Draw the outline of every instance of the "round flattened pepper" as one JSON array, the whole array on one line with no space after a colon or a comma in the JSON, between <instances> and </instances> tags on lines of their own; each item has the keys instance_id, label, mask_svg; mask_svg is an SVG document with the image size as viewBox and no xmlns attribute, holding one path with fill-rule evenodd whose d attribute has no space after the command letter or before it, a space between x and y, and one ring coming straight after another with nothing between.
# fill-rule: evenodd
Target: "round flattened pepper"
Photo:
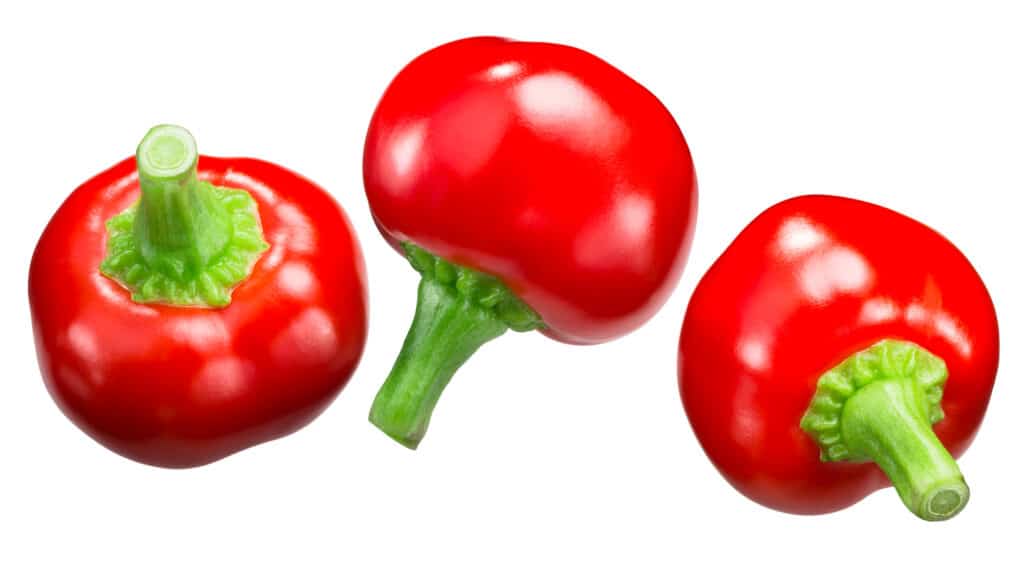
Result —
<instances>
[{"instance_id":1,"label":"round flattened pepper","mask_svg":"<svg viewBox=\"0 0 1024 576\"><path fill-rule=\"evenodd\" d=\"M580 344L600 343L632 331L653 315L673 289L686 259L693 230L697 198L692 160L682 133L667 109L647 89L597 57L569 46L472 37L440 46L416 58L390 83L373 116L365 144L364 182L372 213L385 238L422 274L416 316L397 362L373 404L371 421L402 444L414 448L423 436L432 408L452 374L479 346L508 330L538 330L555 339Z\"/></svg>"},{"instance_id":2,"label":"round flattened pepper","mask_svg":"<svg viewBox=\"0 0 1024 576\"><path fill-rule=\"evenodd\" d=\"M792 513L825 513L846 507L890 482L910 510L927 521L951 518L967 503L969 491L954 458L966 450L982 420L992 389L998 364L998 331L994 306L979 275L957 249L934 230L891 210L856 200L824 196L803 196L783 202L760 214L725 251L698 284L687 311L679 344L680 393L690 422L710 460L733 486L760 504Z\"/></svg>"},{"instance_id":3,"label":"round flattened pepper","mask_svg":"<svg viewBox=\"0 0 1024 576\"><path fill-rule=\"evenodd\" d=\"M29 276L29 295L40 368L51 395L69 418L97 441L123 456L156 466L185 467L205 464L250 446L296 431L317 416L341 390L361 358L367 327L364 268L358 243L340 207L320 187L284 168L260 160L198 156L192 136L182 128L163 124L149 131L133 158L126 159L77 188L54 215L35 248Z\"/></svg>"}]
</instances>

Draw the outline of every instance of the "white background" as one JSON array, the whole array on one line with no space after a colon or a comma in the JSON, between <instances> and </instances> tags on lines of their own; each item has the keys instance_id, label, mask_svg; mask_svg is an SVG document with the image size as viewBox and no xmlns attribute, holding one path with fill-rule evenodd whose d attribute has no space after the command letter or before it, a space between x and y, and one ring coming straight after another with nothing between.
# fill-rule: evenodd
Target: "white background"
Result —
<instances>
[{"instance_id":1,"label":"white background","mask_svg":"<svg viewBox=\"0 0 1024 576\"><path fill-rule=\"evenodd\" d=\"M361 2L327 7L291 0L282 3L136 2L115 7L92 2L6 4L0 11L0 114L3 378L0 384L0 574L469 574L868 573L1020 573L1022 367L1024 270L1020 199L1024 188L1024 20L1012 3L788 2L617 3L517 2ZM417 275L386 246L372 225L361 185L361 146L372 108L391 77L419 52L451 39L481 33L569 43L598 54L648 86L672 110L691 144L700 182L700 225L682 282L659 316L633 335L599 347L568 347L535 334L509 335L487 346L458 373L438 408L429 434L417 453L401 448L366 422L367 409L401 342L413 309ZM49 216L76 185L128 155L151 124L177 122L192 129L204 154L259 156L299 171L332 191L356 226L369 267L372 327L363 362L345 391L320 419L294 435L199 469L171 472L130 462L100 447L70 424L49 399L36 368L25 289L30 253ZM677 334L688 297L700 275L745 223L770 204L801 192L852 195L902 211L942 231L973 261L994 296L1002 327L1002 363L987 420L961 464L972 490L971 504L950 523L926 524L907 513L890 488L840 513L818 517L788 516L760 507L734 492L708 463L691 432L678 398L675 373Z\"/></svg>"}]
</instances>

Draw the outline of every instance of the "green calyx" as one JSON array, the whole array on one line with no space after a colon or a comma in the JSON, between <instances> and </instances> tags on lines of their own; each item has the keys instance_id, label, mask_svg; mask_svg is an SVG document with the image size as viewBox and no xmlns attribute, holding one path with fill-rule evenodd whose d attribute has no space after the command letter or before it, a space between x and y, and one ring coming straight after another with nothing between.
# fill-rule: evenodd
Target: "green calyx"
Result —
<instances>
[{"instance_id":1,"label":"green calyx","mask_svg":"<svg viewBox=\"0 0 1024 576\"><path fill-rule=\"evenodd\" d=\"M945 362L913 343L891 340L883 340L864 350L854 354L819 378L815 395L801 422L801 427L816 440L821 448L821 461L866 459L866 455L858 455L844 439L841 429L842 412L847 401L865 387L880 381L891 380L910 381L916 393L912 399L918 409L932 426L944 417L941 405L944 384L948 376Z\"/></svg>"},{"instance_id":2,"label":"green calyx","mask_svg":"<svg viewBox=\"0 0 1024 576\"><path fill-rule=\"evenodd\" d=\"M886 473L907 507L921 518L928 520L944 520L952 517L966 505L970 493L956 463L935 435L932 426L944 417L941 405L943 390L948 374L945 364L941 359L913 343L894 340L884 340L854 354L819 377L816 392L799 425L821 447L821 461L873 461Z\"/></svg>"},{"instance_id":3,"label":"green calyx","mask_svg":"<svg viewBox=\"0 0 1024 576\"><path fill-rule=\"evenodd\" d=\"M541 318L498 279L486 274L452 264L410 243L404 243L403 248L410 263L421 275L415 316L397 360L375 399L370 414L370 421L391 437L408 448L415 449L425 434L431 414L445 387L459 367L485 343L503 334L509 329L522 332L544 327Z\"/></svg>"},{"instance_id":4,"label":"green calyx","mask_svg":"<svg viewBox=\"0 0 1024 576\"><path fill-rule=\"evenodd\" d=\"M223 307L229 305L232 290L248 276L259 256L270 247L264 239L255 201L247 191L216 186L197 179L198 152L192 136L183 128L171 125L159 125L150 130L139 145L136 155L141 193L140 202L107 221L107 253L99 271L127 288L136 302L199 307Z\"/></svg>"},{"instance_id":5,"label":"green calyx","mask_svg":"<svg viewBox=\"0 0 1024 576\"><path fill-rule=\"evenodd\" d=\"M524 332L544 327L538 314L521 300L498 279L490 275L452 264L411 243L406 242L401 244L412 267L419 272L424 280L443 285L454 294L486 312L514 331Z\"/></svg>"}]
</instances>

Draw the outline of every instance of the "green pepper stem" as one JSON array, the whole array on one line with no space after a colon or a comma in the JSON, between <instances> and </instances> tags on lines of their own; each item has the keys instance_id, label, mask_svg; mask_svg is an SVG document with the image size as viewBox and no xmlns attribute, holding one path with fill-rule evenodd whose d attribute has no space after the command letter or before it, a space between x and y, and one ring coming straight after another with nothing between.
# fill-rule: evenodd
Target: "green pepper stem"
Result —
<instances>
[{"instance_id":1,"label":"green pepper stem","mask_svg":"<svg viewBox=\"0 0 1024 576\"><path fill-rule=\"evenodd\" d=\"M433 410L443 390L459 367L485 343L505 333L509 326L489 310L476 305L471 299L454 288L425 275L420 282L415 316L400 353L389 375L377 395L371 409L369 420L388 435L410 449L415 449L425 434Z\"/></svg>"},{"instance_id":2,"label":"green pepper stem","mask_svg":"<svg viewBox=\"0 0 1024 576\"><path fill-rule=\"evenodd\" d=\"M822 461L873 461L886 473L907 508L924 520L944 520L953 517L968 503L969 491L957 464L934 433L932 426L944 417L941 402L948 371L942 359L912 342L886 339L854 354L826 372L819 378L816 392L801 421L801 427L819 444Z\"/></svg>"},{"instance_id":3,"label":"green pepper stem","mask_svg":"<svg viewBox=\"0 0 1024 576\"><path fill-rule=\"evenodd\" d=\"M136 157L142 195L135 221L135 236L142 256L150 266L171 277L179 279L198 273L222 252L232 237L231 219L223 205L218 200L212 186L198 181L196 172L198 157L196 145L192 135L182 127L171 125L160 125L150 129L138 147Z\"/></svg>"},{"instance_id":4,"label":"green pepper stem","mask_svg":"<svg viewBox=\"0 0 1024 576\"><path fill-rule=\"evenodd\" d=\"M134 302L174 306L224 307L230 304L232 290L249 276L256 261L269 246L264 239L256 202L247 191L216 186L197 178L198 155L195 141L187 130L179 126L159 125L149 131L138 146L136 160L141 196L138 203L107 220L107 251L99 271L128 289Z\"/></svg>"},{"instance_id":5,"label":"green pepper stem","mask_svg":"<svg viewBox=\"0 0 1024 576\"><path fill-rule=\"evenodd\" d=\"M876 463L887 475L905 504L910 510L925 520L945 520L957 514L968 502L969 490L957 464L933 432L931 423L921 408L925 403L922 390L912 379L894 379L874 382L861 389L847 400L842 412L841 425L842 435L850 449L851 455L867 457Z\"/></svg>"}]
</instances>

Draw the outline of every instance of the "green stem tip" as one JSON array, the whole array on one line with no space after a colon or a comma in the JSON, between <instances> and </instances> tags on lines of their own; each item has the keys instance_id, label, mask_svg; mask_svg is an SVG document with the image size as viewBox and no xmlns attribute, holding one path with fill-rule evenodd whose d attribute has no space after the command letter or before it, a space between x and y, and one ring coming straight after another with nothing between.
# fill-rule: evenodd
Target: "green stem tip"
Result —
<instances>
[{"instance_id":1,"label":"green stem tip","mask_svg":"<svg viewBox=\"0 0 1024 576\"><path fill-rule=\"evenodd\" d=\"M968 503L969 491L957 464L934 433L932 426L943 418L941 399L948 374L945 364L941 359L913 343L894 340L883 340L866 349L856 353L825 373L818 381L817 390L800 425L820 445L822 461L873 461L886 473L907 508L922 519L933 521L951 519Z\"/></svg>"},{"instance_id":2,"label":"green stem tip","mask_svg":"<svg viewBox=\"0 0 1024 576\"><path fill-rule=\"evenodd\" d=\"M220 307L228 305L233 288L248 277L257 259L269 247L264 239L255 202L247 191L214 186L197 178L198 151L192 135L180 126L158 125L147 133L137 148L136 159L141 195L138 203L107 221L108 236L106 257L99 270L129 290L134 301L179 306Z\"/></svg>"},{"instance_id":3,"label":"green stem tip","mask_svg":"<svg viewBox=\"0 0 1024 576\"><path fill-rule=\"evenodd\" d=\"M412 266L421 273L415 316L394 366L378 393L371 408L369 419L375 426L406 447L415 450L425 434L433 410L442 392L458 368L485 343L503 334L510 328L515 331L529 331L543 326L539 316L516 296L497 278L464 267L456 266L412 244L406 243L403 247Z\"/></svg>"}]
</instances>

